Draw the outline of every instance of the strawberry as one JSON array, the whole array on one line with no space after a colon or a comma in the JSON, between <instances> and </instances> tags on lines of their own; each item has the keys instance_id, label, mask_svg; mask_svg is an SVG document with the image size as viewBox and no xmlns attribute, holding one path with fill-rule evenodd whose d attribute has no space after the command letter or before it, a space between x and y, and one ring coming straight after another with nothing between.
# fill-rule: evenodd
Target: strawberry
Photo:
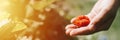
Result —
<instances>
[{"instance_id":1,"label":"strawberry","mask_svg":"<svg viewBox=\"0 0 120 40\"><path fill-rule=\"evenodd\" d=\"M80 26L78 27L87 26L90 22L90 21L88 17L84 15L82 15L77 17L76 17L72 23L75 25Z\"/></svg>"}]
</instances>

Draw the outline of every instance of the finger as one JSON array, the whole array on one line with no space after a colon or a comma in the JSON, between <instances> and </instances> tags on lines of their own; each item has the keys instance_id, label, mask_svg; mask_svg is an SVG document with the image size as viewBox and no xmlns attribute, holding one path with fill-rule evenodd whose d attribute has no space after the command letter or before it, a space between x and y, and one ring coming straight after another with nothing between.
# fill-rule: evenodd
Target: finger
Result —
<instances>
[{"instance_id":1,"label":"finger","mask_svg":"<svg viewBox=\"0 0 120 40\"><path fill-rule=\"evenodd\" d=\"M68 35L70 35L71 30L78 28L77 27L77 26L73 24L70 24L66 26L65 29L66 29L65 33Z\"/></svg>"},{"instance_id":2,"label":"finger","mask_svg":"<svg viewBox=\"0 0 120 40\"><path fill-rule=\"evenodd\" d=\"M73 24L70 24L65 27L66 31L68 29L73 29L77 28L77 26Z\"/></svg>"},{"instance_id":3,"label":"finger","mask_svg":"<svg viewBox=\"0 0 120 40\"><path fill-rule=\"evenodd\" d=\"M65 31L66 35L70 35L70 32L74 29L68 29Z\"/></svg>"},{"instance_id":4,"label":"finger","mask_svg":"<svg viewBox=\"0 0 120 40\"><path fill-rule=\"evenodd\" d=\"M73 23L75 21L76 17L72 18L70 22Z\"/></svg>"}]
</instances>

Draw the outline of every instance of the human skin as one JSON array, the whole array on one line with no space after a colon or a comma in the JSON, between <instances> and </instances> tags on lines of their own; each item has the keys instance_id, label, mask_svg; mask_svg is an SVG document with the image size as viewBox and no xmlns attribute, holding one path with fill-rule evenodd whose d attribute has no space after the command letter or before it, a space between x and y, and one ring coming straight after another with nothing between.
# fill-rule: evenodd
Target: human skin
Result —
<instances>
[{"instance_id":1,"label":"human skin","mask_svg":"<svg viewBox=\"0 0 120 40\"><path fill-rule=\"evenodd\" d=\"M120 0L98 0L88 15L85 16L88 16L90 20L90 24L84 27L82 27L78 28L76 25L72 24L67 25L65 29L66 29L66 34L72 36L83 35L87 35L95 33L101 31L105 31L109 29L116 15L116 13L120 5ZM71 22L73 22L76 17L72 19Z\"/></svg>"}]
</instances>

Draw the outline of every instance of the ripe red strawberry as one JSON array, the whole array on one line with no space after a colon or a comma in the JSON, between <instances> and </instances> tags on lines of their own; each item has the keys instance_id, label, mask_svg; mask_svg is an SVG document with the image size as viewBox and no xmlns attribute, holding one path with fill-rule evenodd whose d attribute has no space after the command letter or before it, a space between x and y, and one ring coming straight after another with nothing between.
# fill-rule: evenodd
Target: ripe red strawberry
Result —
<instances>
[{"instance_id":1,"label":"ripe red strawberry","mask_svg":"<svg viewBox=\"0 0 120 40\"><path fill-rule=\"evenodd\" d=\"M88 17L84 15L80 15L82 16L78 16L78 17L74 19L72 23L75 25L80 26L78 27L87 26L90 22L90 21Z\"/></svg>"}]
</instances>

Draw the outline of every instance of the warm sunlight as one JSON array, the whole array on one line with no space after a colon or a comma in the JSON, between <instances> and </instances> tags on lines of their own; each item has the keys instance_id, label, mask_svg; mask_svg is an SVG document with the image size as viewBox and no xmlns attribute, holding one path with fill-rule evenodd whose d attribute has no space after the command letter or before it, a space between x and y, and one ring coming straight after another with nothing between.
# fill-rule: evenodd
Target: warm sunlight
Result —
<instances>
[{"instance_id":1,"label":"warm sunlight","mask_svg":"<svg viewBox=\"0 0 120 40\"><path fill-rule=\"evenodd\" d=\"M116 16L115 20L111 26L114 26L112 27L106 32L100 32L99 34L99 32L92 35L83 36L79 35L74 37L69 36L71 35L71 32L76 33L76 32L70 30L73 29L71 30L76 29L77 29L76 27L72 27L72 28L67 27L69 23L70 24L71 24L70 21L71 19L80 15L86 15L90 12L94 5L97 1L98 0L0 0L0 40L120 40L119 36L120 32L119 30L120 30L119 28L120 24L120 8L117 15ZM80 17L79 17L78 17L78 21L76 21L73 23L72 24L77 25L78 28L82 28L81 24L86 24L84 25L86 26L92 22L94 21L90 21L93 19L88 20L90 19L83 20L83 22L80 22L83 18L82 17L87 18L86 16L81 16L81 19L82 18L80 21ZM86 31L82 31L83 33L84 35L84 32L88 31L87 29ZM97 9L99 9L104 6L101 6ZM78 32L82 30L78 30L77 32L80 33ZM85 23L84 22L87 20L87 22ZM90 27L86 29L92 28ZM110 13L108 12L107 12L105 13ZM95 16L94 18L96 18ZM96 26L95 28L97 28Z\"/></svg>"}]
</instances>

